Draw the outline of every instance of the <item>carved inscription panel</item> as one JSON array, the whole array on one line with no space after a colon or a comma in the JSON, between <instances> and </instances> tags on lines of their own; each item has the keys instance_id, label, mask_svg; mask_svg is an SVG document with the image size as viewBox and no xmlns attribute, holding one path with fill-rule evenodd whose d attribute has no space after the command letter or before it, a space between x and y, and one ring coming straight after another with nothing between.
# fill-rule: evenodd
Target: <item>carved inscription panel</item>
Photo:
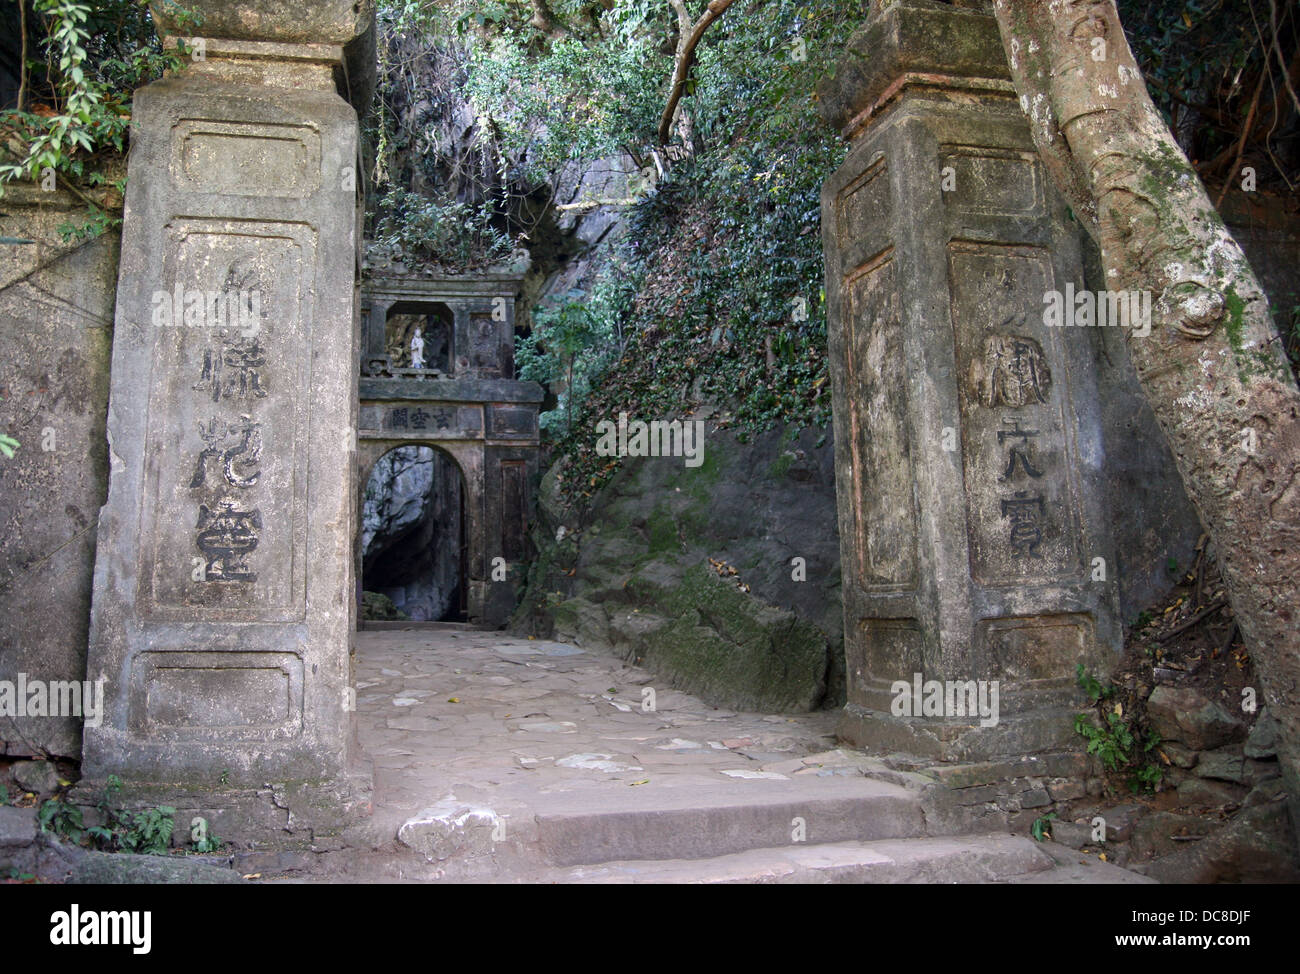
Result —
<instances>
[{"instance_id":1,"label":"carved inscription panel","mask_svg":"<svg viewBox=\"0 0 1300 974\"><path fill-rule=\"evenodd\" d=\"M160 275L154 319L139 324L153 339L142 537L141 601L148 615L162 619L251 619L284 622L302 617L305 607L306 466L312 349L309 277L316 245L314 231L303 225L244 221L178 220L169 225L168 260ZM156 310L171 303L171 317Z\"/></svg>"},{"instance_id":2,"label":"carved inscription panel","mask_svg":"<svg viewBox=\"0 0 1300 974\"><path fill-rule=\"evenodd\" d=\"M1064 410L1066 390L1053 337L1042 324L1042 294L1055 285L1048 255L1035 249L955 242L949 246L952 311L962 423L962 441L972 576L985 585L1062 581L1080 571L1077 547L1078 517L1072 483L1074 479Z\"/></svg>"}]
</instances>

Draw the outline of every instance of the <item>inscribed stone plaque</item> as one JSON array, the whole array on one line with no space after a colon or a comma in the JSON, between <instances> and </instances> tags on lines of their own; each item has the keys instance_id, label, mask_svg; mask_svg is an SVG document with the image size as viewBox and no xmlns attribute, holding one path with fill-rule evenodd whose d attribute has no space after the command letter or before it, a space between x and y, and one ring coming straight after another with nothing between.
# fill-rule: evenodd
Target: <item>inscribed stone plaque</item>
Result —
<instances>
[{"instance_id":1,"label":"inscribed stone plaque","mask_svg":"<svg viewBox=\"0 0 1300 974\"><path fill-rule=\"evenodd\" d=\"M158 318L138 325L155 336L146 451L142 602L148 616L161 619L241 619L253 610L266 622L300 619L305 611L305 516L309 371L311 359L311 293L304 277L314 262L315 234L308 226L247 221L179 220L169 226L168 260L158 281L163 294L196 292L205 296L202 310L188 300L182 302L196 319L175 324ZM232 296L224 311L208 295Z\"/></svg>"},{"instance_id":2,"label":"inscribed stone plaque","mask_svg":"<svg viewBox=\"0 0 1300 974\"><path fill-rule=\"evenodd\" d=\"M952 189L944 193L948 205L969 213L992 216L1010 216L1041 217L1045 214L1045 198L1037 159L1026 153L982 147L958 146L944 146L941 151L941 171L952 179Z\"/></svg>"},{"instance_id":3,"label":"inscribed stone plaque","mask_svg":"<svg viewBox=\"0 0 1300 974\"><path fill-rule=\"evenodd\" d=\"M1060 581L1081 571L1077 549L1078 519L1072 485L1074 474L1064 412L1065 376L1054 338L1042 322L1043 293L1055 285L1048 254L1033 248L953 242L949 246L949 275L960 403L972 577L983 585Z\"/></svg>"}]
</instances>

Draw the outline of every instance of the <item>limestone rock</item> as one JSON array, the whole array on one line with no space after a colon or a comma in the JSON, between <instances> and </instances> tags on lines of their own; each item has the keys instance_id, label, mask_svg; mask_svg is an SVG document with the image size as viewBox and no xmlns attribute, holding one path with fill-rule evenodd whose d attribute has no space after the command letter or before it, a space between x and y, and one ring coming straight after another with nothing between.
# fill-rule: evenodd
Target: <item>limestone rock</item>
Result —
<instances>
[{"instance_id":1,"label":"limestone rock","mask_svg":"<svg viewBox=\"0 0 1300 974\"><path fill-rule=\"evenodd\" d=\"M0 848L22 847L29 844L34 840L37 829L35 808L21 808L10 806L0 806Z\"/></svg>"},{"instance_id":2,"label":"limestone rock","mask_svg":"<svg viewBox=\"0 0 1300 974\"><path fill-rule=\"evenodd\" d=\"M1240 804L1241 794L1230 786L1219 782L1203 780L1198 778L1190 778L1179 785L1177 791L1180 802L1192 807L1215 808Z\"/></svg>"},{"instance_id":3,"label":"limestone rock","mask_svg":"<svg viewBox=\"0 0 1300 974\"><path fill-rule=\"evenodd\" d=\"M1199 841L1154 861L1147 870L1148 875L1164 883L1300 882L1300 864L1285 802L1278 801L1243 810L1230 822Z\"/></svg>"},{"instance_id":4,"label":"limestone rock","mask_svg":"<svg viewBox=\"0 0 1300 974\"><path fill-rule=\"evenodd\" d=\"M1261 710L1254 725L1251 729L1244 748L1244 754L1247 758L1258 759L1276 758L1277 745L1278 721L1265 709Z\"/></svg>"},{"instance_id":5,"label":"limestone rock","mask_svg":"<svg viewBox=\"0 0 1300 974\"><path fill-rule=\"evenodd\" d=\"M1182 743L1194 750L1208 750L1246 737L1246 727L1240 719L1195 689L1160 686L1154 689L1147 702L1147 716L1153 728L1164 738Z\"/></svg>"},{"instance_id":6,"label":"limestone rock","mask_svg":"<svg viewBox=\"0 0 1300 974\"><path fill-rule=\"evenodd\" d=\"M1146 817L1136 825L1131 842L1133 852L1139 859L1167 855L1181 848L1194 837L1203 837L1215 829L1214 823L1204 818L1170 812L1157 812Z\"/></svg>"},{"instance_id":7,"label":"limestone rock","mask_svg":"<svg viewBox=\"0 0 1300 974\"><path fill-rule=\"evenodd\" d=\"M31 761L17 763L12 770L14 781L26 791L42 795L52 794L58 787L58 773L54 765L47 761Z\"/></svg>"},{"instance_id":8,"label":"limestone rock","mask_svg":"<svg viewBox=\"0 0 1300 974\"><path fill-rule=\"evenodd\" d=\"M458 800L454 795L449 795L435 805L425 809L404 823L398 831L398 839L402 844L419 852L430 862L447 860L453 856L466 858L490 853L502 821L492 809L476 808Z\"/></svg>"}]
</instances>

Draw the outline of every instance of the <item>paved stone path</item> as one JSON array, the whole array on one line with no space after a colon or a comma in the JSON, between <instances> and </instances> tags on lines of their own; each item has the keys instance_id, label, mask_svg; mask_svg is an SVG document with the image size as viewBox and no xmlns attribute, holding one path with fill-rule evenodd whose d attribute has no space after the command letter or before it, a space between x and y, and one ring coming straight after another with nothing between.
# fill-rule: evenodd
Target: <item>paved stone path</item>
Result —
<instances>
[{"instance_id":1,"label":"paved stone path","mask_svg":"<svg viewBox=\"0 0 1300 974\"><path fill-rule=\"evenodd\" d=\"M891 780L879 760L835 747L833 712L790 716L741 713L711 707L611 655L559 643L449 626L365 631L357 635L357 714L360 745L374 769L373 815L348 835L345 848L321 857L310 880L605 882L792 882L1129 881L1132 874L1109 867L1069 877L1027 838L1009 836L928 836L917 793ZM807 827L807 841L793 839L791 826Z\"/></svg>"},{"instance_id":2,"label":"paved stone path","mask_svg":"<svg viewBox=\"0 0 1300 974\"><path fill-rule=\"evenodd\" d=\"M788 780L799 775L830 775L835 771L802 763L805 756L834 749L834 713L787 716L745 714L710 707L694 697L664 687L648 671L625 665L611 655L588 652L564 643L509 637L499 633L450 628L359 632L358 638L357 701L360 743L375 763L375 828L393 834L407 818L452 794L462 803L525 807L537 795L571 793L596 805L632 787L650 791L727 787L743 789L749 780Z\"/></svg>"}]
</instances>

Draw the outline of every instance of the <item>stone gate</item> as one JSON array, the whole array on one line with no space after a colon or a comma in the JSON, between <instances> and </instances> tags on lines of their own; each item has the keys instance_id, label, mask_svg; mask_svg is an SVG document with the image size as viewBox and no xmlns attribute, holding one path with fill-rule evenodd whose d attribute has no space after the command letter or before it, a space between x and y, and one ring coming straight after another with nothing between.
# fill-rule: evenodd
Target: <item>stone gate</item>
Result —
<instances>
[{"instance_id":1,"label":"stone gate","mask_svg":"<svg viewBox=\"0 0 1300 974\"><path fill-rule=\"evenodd\" d=\"M488 274L466 277L375 276L363 286L361 304L363 348L358 435L357 495L360 499L376 460L395 447L417 445L438 448L453 458L462 475L465 517L467 608L470 621L488 625L504 624L515 603L515 589L524 561L532 486L538 473L539 449L538 413L544 396L540 385L514 379L514 310L522 275ZM357 544L358 578L361 553Z\"/></svg>"}]
</instances>

